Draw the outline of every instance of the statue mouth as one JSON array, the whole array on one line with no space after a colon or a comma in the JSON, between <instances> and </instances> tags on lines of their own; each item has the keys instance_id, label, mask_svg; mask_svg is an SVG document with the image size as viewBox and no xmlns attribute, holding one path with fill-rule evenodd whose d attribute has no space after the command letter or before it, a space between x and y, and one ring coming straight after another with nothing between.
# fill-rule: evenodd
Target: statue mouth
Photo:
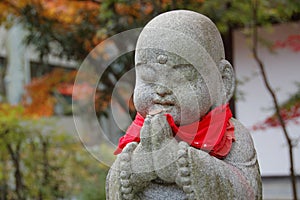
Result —
<instances>
[{"instance_id":1,"label":"statue mouth","mask_svg":"<svg viewBox=\"0 0 300 200\"><path fill-rule=\"evenodd\" d=\"M154 103L158 105L160 105L164 107L170 107L175 106L175 103L171 101L164 101L154 100Z\"/></svg>"},{"instance_id":2,"label":"statue mouth","mask_svg":"<svg viewBox=\"0 0 300 200\"><path fill-rule=\"evenodd\" d=\"M153 107L150 108L152 109L150 109L148 114L153 115L159 114L160 113L170 113L173 109L175 105L173 102L167 101L154 101Z\"/></svg>"}]
</instances>

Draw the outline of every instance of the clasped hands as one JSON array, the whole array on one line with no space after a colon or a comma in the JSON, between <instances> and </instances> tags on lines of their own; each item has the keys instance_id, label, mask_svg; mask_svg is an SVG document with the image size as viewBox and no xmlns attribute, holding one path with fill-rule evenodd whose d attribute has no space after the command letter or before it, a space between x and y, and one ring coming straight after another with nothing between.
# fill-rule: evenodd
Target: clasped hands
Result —
<instances>
[{"instance_id":1,"label":"clasped hands","mask_svg":"<svg viewBox=\"0 0 300 200\"><path fill-rule=\"evenodd\" d=\"M131 156L130 160L131 164L131 178L130 178L132 186L137 187L143 187L145 183L148 183L154 179L159 178L164 181L169 183L175 182L176 177L177 173L177 167L176 163L177 159L178 143L174 137L170 126L164 114L159 114L152 116L148 115L145 120L142 128L140 134L140 143L138 144L134 142L128 144L124 149L121 154L126 154Z\"/></svg>"}]
</instances>

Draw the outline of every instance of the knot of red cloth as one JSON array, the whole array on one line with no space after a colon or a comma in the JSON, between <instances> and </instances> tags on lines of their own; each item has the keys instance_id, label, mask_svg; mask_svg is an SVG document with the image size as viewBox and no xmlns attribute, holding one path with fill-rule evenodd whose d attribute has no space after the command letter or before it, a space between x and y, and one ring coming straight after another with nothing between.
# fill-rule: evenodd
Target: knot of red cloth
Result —
<instances>
[{"instance_id":1,"label":"knot of red cloth","mask_svg":"<svg viewBox=\"0 0 300 200\"><path fill-rule=\"evenodd\" d=\"M165 114L168 122L173 132L173 136L179 141L184 141L188 143L192 147L206 151L211 155L216 157L222 159L226 157L230 151L232 144L235 140L234 133L234 127L231 121L232 114L228 104L227 104L216 107L212 110L199 121L186 125L178 127L175 123L173 117L169 114ZM131 142L140 142L140 131L144 123L144 119L138 112L135 119L132 123L127 130L125 135L120 138L118 147L114 153L115 155L120 153L127 144Z\"/></svg>"}]
</instances>

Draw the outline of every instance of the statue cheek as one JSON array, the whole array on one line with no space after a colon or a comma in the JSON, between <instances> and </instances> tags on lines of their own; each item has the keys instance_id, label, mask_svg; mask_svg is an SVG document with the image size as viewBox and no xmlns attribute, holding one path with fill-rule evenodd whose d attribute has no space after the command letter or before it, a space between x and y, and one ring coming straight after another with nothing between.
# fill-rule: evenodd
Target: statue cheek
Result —
<instances>
[{"instance_id":1,"label":"statue cheek","mask_svg":"<svg viewBox=\"0 0 300 200\"><path fill-rule=\"evenodd\" d=\"M145 87L137 87L134 91L134 104L137 111L142 115L147 113L148 109L152 103L152 98L151 94L147 88Z\"/></svg>"},{"instance_id":2,"label":"statue cheek","mask_svg":"<svg viewBox=\"0 0 300 200\"><path fill-rule=\"evenodd\" d=\"M143 95L140 93L135 91L133 99L135 108L138 110L136 111L139 111L143 105Z\"/></svg>"}]
</instances>

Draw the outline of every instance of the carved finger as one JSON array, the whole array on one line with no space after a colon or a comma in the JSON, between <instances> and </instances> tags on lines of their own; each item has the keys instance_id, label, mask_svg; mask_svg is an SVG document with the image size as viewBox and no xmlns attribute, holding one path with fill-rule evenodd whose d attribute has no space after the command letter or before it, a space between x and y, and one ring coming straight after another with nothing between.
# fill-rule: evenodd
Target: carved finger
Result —
<instances>
[{"instance_id":1,"label":"carved finger","mask_svg":"<svg viewBox=\"0 0 300 200\"><path fill-rule=\"evenodd\" d=\"M141 144L143 149L147 152L151 152L152 148L151 147L151 121L150 117L147 116L144 122L144 124L141 130L140 135L140 144Z\"/></svg>"},{"instance_id":2,"label":"carved finger","mask_svg":"<svg viewBox=\"0 0 300 200\"><path fill-rule=\"evenodd\" d=\"M174 138L173 137L172 129L171 128L166 118L167 117L163 115L162 117L161 115L162 120L161 118L162 132L164 137L170 139Z\"/></svg>"},{"instance_id":3,"label":"carved finger","mask_svg":"<svg viewBox=\"0 0 300 200\"><path fill-rule=\"evenodd\" d=\"M166 141L171 139L172 137L172 131L167 121L165 116L163 114L159 114L159 115L154 116L151 121L152 129L152 145L156 148L160 148L162 143L163 143Z\"/></svg>"},{"instance_id":4,"label":"carved finger","mask_svg":"<svg viewBox=\"0 0 300 200\"><path fill-rule=\"evenodd\" d=\"M137 142L130 142L132 143L128 143L125 147L122 152L126 153L130 153L131 154L136 148L138 144Z\"/></svg>"}]
</instances>

